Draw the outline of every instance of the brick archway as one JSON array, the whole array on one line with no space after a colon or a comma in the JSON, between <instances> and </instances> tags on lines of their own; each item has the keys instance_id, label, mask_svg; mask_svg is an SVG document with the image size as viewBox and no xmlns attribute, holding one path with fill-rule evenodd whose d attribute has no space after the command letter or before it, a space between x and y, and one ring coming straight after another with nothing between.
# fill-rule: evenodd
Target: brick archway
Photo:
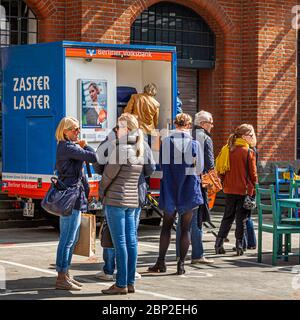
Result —
<instances>
[{"instance_id":1,"label":"brick archway","mask_svg":"<svg viewBox=\"0 0 300 320\"><path fill-rule=\"evenodd\" d=\"M241 47L235 44L240 41L240 34L239 27L236 23L236 18L234 21L222 6L218 0L172 0L170 2L185 6L191 9L203 18L213 31L216 37L216 64L214 70L201 70L199 73L199 101L198 108L207 110L213 114L216 127L214 138L215 148L217 153L225 142L230 131L239 124L241 123L241 93L238 89L242 80L240 76L241 65L238 59L242 54ZM158 0L137 0L123 13L124 24L126 24L125 19L132 24L143 11L154 4L161 2ZM130 33L127 39L130 40Z\"/></svg>"},{"instance_id":2,"label":"brick archway","mask_svg":"<svg viewBox=\"0 0 300 320\"><path fill-rule=\"evenodd\" d=\"M222 7L217 0L173 0L170 2L179 4L188 7L192 9L201 16L205 19L212 29L216 33L220 32L224 34L228 34L230 32L234 32L235 27L233 23ZM147 8L161 1L159 0L147 0L145 1L138 1L130 6L128 9L130 12L131 19L130 20L130 24L132 24L141 12L142 12Z\"/></svg>"},{"instance_id":3,"label":"brick archway","mask_svg":"<svg viewBox=\"0 0 300 320\"><path fill-rule=\"evenodd\" d=\"M38 42L49 42L63 40L64 38L64 26L59 25L59 28L57 22L64 21L64 11L60 12L57 11L57 8L54 0L27 0L25 1L30 8L35 14L39 24L39 29Z\"/></svg>"},{"instance_id":4,"label":"brick archway","mask_svg":"<svg viewBox=\"0 0 300 320\"><path fill-rule=\"evenodd\" d=\"M35 14L37 18L41 20L46 19L53 15L56 10L56 7L53 0L27 0L25 1L30 8Z\"/></svg>"}]
</instances>

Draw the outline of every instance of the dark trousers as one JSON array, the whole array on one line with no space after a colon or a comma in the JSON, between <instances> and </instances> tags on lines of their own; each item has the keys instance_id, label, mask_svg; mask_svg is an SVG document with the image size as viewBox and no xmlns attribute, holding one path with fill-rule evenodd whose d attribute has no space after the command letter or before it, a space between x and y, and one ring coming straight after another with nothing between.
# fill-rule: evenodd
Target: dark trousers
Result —
<instances>
[{"instance_id":1,"label":"dark trousers","mask_svg":"<svg viewBox=\"0 0 300 320\"><path fill-rule=\"evenodd\" d=\"M249 210L243 209L243 203L246 196L242 195L226 194L226 205L224 214L219 231L218 237L223 238L227 238L229 232L235 219L236 222L236 227L235 236L237 240L242 242L244 235L246 231L246 224L247 218L249 214Z\"/></svg>"}]
</instances>

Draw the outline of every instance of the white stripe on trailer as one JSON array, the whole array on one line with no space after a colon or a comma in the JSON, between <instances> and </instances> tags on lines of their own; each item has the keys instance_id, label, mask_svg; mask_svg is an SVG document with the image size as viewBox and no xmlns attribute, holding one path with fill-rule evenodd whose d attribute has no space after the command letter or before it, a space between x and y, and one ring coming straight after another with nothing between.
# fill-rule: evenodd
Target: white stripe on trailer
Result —
<instances>
[{"instance_id":1,"label":"white stripe on trailer","mask_svg":"<svg viewBox=\"0 0 300 320\"><path fill-rule=\"evenodd\" d=\"M37 174L33 174L13 173L9 173L3 172L2 175L2 180L5 181L9 181L28 182L36 182L39 180L37 179L42 179L42 182L51 182L51 177L56 177L55 173L51 175ZM96 174L92 174L92 176L87 179L92 182L95 181L100 181L100 175Z\"/></svg>"},{"instance_id":2,"label":"white stripe on trailer","mask_svg":"<svg viewBox=\"0 0 300 320\"><path fill-rule=\"evenodd\" d=\"M2 175L2 180L5 181L15 181L37 182L37 179L42 179L43 182L50 182L51 177L55 176L53 175L33 174L15 173L11 173L3 172Z\"/></svg>"}]
</instances>

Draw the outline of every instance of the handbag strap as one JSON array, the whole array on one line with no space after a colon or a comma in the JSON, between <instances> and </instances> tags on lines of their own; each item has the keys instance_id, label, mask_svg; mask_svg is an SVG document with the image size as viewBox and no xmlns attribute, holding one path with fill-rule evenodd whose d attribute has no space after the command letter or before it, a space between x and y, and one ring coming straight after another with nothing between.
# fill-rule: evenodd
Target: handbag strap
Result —
<instances>
[{"instance_id":1,"label":"handbag strap","mask_svg":"<svg viewBox=\"0 0 300 320\"><path fill-rule=\"evenodd\" d=\"M247 156L246 161L246 196L248 193L248 184L249 168L249 162L250 148L248 148Z\"/></svg>"}]
</instances>

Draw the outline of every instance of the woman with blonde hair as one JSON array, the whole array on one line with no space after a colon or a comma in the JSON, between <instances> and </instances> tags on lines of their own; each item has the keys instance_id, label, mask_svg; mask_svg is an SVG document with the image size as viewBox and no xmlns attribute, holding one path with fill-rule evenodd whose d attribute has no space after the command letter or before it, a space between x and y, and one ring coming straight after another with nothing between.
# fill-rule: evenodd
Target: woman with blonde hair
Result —
<instances>
[{"instance_id":1,"label":"woman with blonde hair","mask_svg":"<svg viewBox=\"0 0 300 320\"><path fill-rule=\"evenodd\" d=\"M224 254L225 252L223 245L223 241L227 236L235 219L236 223L236 229L235 233L236 241L236 249L237 255L243 255L243 240L246 228L246 222L249 215L249 210L245 209L243 206L246 195L253 196L255 191L255 184L258 180L257 176L256 161L256 154L251 148L256 146L256 138L253 126L249 124L242 124L236 128L229 138L227 143L222 149L216 160L216 169L222 178L223 184L223 191L226 196L226 203L225 210L215 245L216 254Z\"/></svg>"},{"instance_id":2,"label":"woman with blonde hair","mask_svg":"<svg viewBox=\"0 0 300 320\"><path fill-rule=\"evenodd\" d=\"M155 265L147 269L151 272L166 272L165 256L169 246L171 237L171 231L177 212L181 217L181 222L178 227L181 231L179 243L179 260L177 264L177 275L185 274L184 263L190 242L190 227L194 211L198 209L199 205L203 204L203 200L200 185L200 176L204 167L204 159L201 150L200 143L192 138L190 131L192 127L192 118L188 114L182 113L176 116L175 122L176 130L169 136L162 140L160 152L160 162L163 174L160 186L160 193L159 206L164 212L163 223L160 237L159 256Z\"/></svg>"},{"instance_id":3,"label":"woman with blonde hair","mask_svg":"<svg viewBox=\"0 0 300 320\"><path fill-rule=\"evenodd\" d=\"M117 139L113 143L113 149L104 170L100 184L100 197L102 198L106 217L111 234L116 256L117 273L116 276L116 283L109 288L101 291L105 294L115 295L120 294L134 293L135 289L134 285L137 259L137 249L136 210L140 210L139 205L138 182L143 169L144 159L144 138L142 130L139 129L139 124L136 117L128 113L124 113L118 118L117 131Z\"/></svg>"},{"instance_id":4,"label":"woman with blonde hair","mask_svg":"<svg viewBox=\"0 0 300 320\"><path fill-rule=\"evenodd\" d=\"M74 208L70 216L60 216L60 237L57 250L56 265L56 269L58 273L56 284L56 289L69 290L81 290L82 285L70 276L69 270L75 245L78 239L81 220L81 212L87 210L88 184L83 173L83 162L96 162L97 158L96 154L92 148L90 148L84 140L79 140L78 136L80 132L80 128L78 120L72 117L65 117L60 122L56 130L57 149L56 156L56 166L58 177L66 186L80 185L80 192Z\"/></svg>"}]
</instances>

